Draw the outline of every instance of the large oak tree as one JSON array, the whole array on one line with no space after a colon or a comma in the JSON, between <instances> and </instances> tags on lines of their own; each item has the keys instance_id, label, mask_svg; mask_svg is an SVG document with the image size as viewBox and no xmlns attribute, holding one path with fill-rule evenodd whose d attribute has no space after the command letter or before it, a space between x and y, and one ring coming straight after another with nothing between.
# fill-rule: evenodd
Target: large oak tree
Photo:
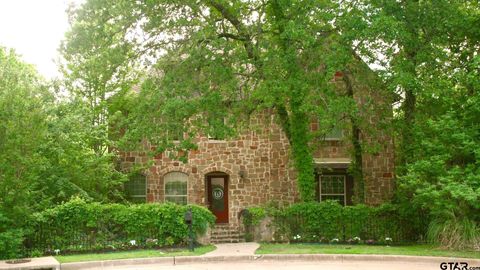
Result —
<instances>
[{"instance_id":1,"label":"large oak tree","mask_svg":"<svg viewBox=\"0 0 480 270\"><path fill-rule=\"evenodd\" d=\"M347 71L349 65L360 59L353 54L351 37L343 34L336 22L340 20L342 5L329 0L267 1L224 1L220 0L192 1L125 1L91 0L71 12L72 26L62 50L66 63L66 72L71 86L92 104L93 111L102 113L96 117L112 117L105 108L111 104L136 104L123 112L129 115L129 125L125 136L130 141L140 141L145 138L161 151L167 148L188 148L194 144L188 140L200 132L218 137L230 136L244 124L252 113L267 110L275 114L291 144L293 161L298 173L299 188L302 200L314 200L315 187L312 149L314 139L321 137L344 118L346 124L355 112L356 108L352 93L340 94L331 81L337 71ZM125 91L135 83L135 78L141 78L140 93L134 102L124 101L134 99ZM179 145L171 144L172 135L184 132L190 135ZM311 132L309 122L319 118L321 132ZM359 129L354 130L359 162L361 168L361 148L359 142Z\"/></svg>"}]
</instances>

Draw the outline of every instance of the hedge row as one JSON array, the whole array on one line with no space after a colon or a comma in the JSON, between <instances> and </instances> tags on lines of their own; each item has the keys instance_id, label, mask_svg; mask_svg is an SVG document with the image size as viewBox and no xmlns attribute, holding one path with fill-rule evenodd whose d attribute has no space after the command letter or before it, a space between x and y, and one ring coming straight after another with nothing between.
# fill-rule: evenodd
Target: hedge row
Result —
<instances>
[{"instance_id":1,"label":"hedge row","mask_svg":"<svg viewBox=\"0 0 480 270\"><path fill-rule=\"evenodd\" d=\"M26 245L28 249L40 251L47 254L79 252L97 250L107 250L130 249L147 247L152 248L165 246L182 245L186 243L189 234L188 227L184 221L184 216L188 209L192 208L193 220L192 228L196 235L204 234L209 226L214 223L215 217L205 208L194 205L184 206L170 203L160 204L140 204L132 205L110 204L90 203L80 199L75 199L51 209L38 213L34 217L33 232L27 236Z\"/></svg>"},{"instance_id":2,"label":"hedge row","mask_svg":"<svg viewBox=\"0 0 480 270\"><path fill-rule=\"evenodd\" d=\"M369 207L364 205L348 206L344 207L333 201L324 202L298 203L284 208L262 207L255 207L249 208L248 215L243 219L247 229L251 229L267 216L272 217L271 227L274 231L273 241L306 242L319 242L330 243L334 242L355 243L361 242L374 243L396 243L416 241L423 236L425 225L420 222L414 222L412 217L402 213L395 205L387 204L377 207Z\"/></svg>"}]
</instances>

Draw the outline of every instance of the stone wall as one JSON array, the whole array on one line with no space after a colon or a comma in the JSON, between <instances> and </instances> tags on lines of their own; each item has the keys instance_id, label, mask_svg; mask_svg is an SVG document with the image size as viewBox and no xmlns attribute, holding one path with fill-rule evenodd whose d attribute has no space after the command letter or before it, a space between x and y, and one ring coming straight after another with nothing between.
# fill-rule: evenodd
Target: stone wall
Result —
<instances>
[{"instance_id":1,"label":"stone wall","mask_svg":"<svg viewBox=\"0 0 480 270\"><path fill-rule=\"evenodd\" d=\"M197 138L198 149L188 153L188 164L172 160L165 154L161 154L153 158L154 165L145 171L147 179L147 202L164 202L164 185L163 178L166 173L177 171L188 174L188 202L207 206L205 179L206 175L213 172L222 172L228 174L229 178L229 223L238 227L238 215L241 210L247 207L266 203L270 201L280 201L286 203L293 203L298 197L294 170L291 168L288 155L289 151L289 144L286 137L271 115L266 114L255 118L251 123L251 128L233 140L210 140L206 137ZM148 164L148 158L145 152L129 152L121 154L121 165L124 170L128 170L136 164Z\"/></svg>"},{"instance_id":2,"label":"stone wall","mask_svg":"<svg viewBox=\"0 0 480 270\"><path fill-rule=\"evenodd\" d=\"M222 172L229 175L229 222L234 228L239 226L239 212L248 206L263 204L273 201L289 204L299 200L296 179L296 174L289 159L290 146L286 137L272 114L265 113L252 118L249 129L241 132L237 138L228 140L211 140L206 137L197 137L198 149L188 153L188 163L171 160L165 153L153 157L153 166L149 166L145 173L147 180L147 202L164 202L164 175L170 172L182 172L188 175L188 202L207 206L205 176L213 172ZM367 204L375 205L390 199L393 193L394 185L394 147L391 134L382 128L381 121L390 118L383 115L384 110L388 112L389 103L384 100L384 95L372 93L368 88L359 86L355 90L355 99L365 120L361 125L364 148L363 159L363 169L365 184L365 196ZM324 158L350 158L352 148L347 135L343 141L327 141L321 144L315 153L315 157ZM124 170L128 170L136 164L148 164L150 160L145 152L129 152L121 154L121 165Z\"/></svg>"},{"instance_id":3,"label":"stone wall","mask_svg":"<svg viewBox=\"0 0 480 270\"><path fill-rule=\"evenodd\" d=\"M393 97L375 74L363 63L351 67L352 75L350 79L353 86L353 91L359 114L359 125L361 132L361 140L363 153L362 162L362 167L365 184L365 195L366 203L370 205L377 205L389 200L393 195L395 185L394 176L395 165L393 133L391 122L392 120L392 107Z\"/></svg>"}]
</instances>

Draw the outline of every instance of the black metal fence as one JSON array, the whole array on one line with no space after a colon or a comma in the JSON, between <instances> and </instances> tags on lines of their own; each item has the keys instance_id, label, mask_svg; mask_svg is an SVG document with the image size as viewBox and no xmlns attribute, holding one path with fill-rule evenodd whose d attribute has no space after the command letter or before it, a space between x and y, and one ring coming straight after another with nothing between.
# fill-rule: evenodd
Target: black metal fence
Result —
<instances>
[{"instance_id":1,"label":"black metal fence","mask_svg":"<svg viewBox=\"0 0 480 270\"><path fill-rule=\"evenodd\" d=\"M302 208L301 211L297 208L295 212L288 209L274 211L271 213L272 220L270 226L274 233L274 237L275 241L331 243L356 243L381 244L398 244L422 241L426 228L426 223L418 220L400 215L396 209L384 209L364 207L338 208L318 207L320 208ZM250 225L251 222L246 222L246 235L253 235L254 226Z\"/></svg>"},{"instance_id":2,"label":"black metal fence","mask_svg":"<svg viewBox=\"0 0 480 270\"><path fill-rule=\"evenodd\" d=\"M295 242L330 242L334 239L344 243L364 241L371 243L402 243L415 242L421 239L423 233L410 222L407 220L398 219L387 216L377 216L358 220L357 216L344 215L339 219L322 221L328 226L322 227L318 227L305 225L309 223L304 216L300 215L276 220L276 226L279 233L284 235L285 238Z\"/></svg>"},{"instance_id":3,"label":"black metal fence","mask_svg":"<svg viewBox=\"0 0 480 270\"><path fill-rule=\"evenodd\" d=\"M91 229L74 229L66 231L47 225L36 226L33 232L27 235L24 244L26 254L34 253L47 255L79 253L86 252L99 252L108 251L127 250L143 248L159 248L169 244L174 245L174 240L172 237L161 234L154 230L138 234L133 234L125 232L121 227L111 227L105 230ZM176 245L179 241L175 241Z\"/></svg>"}]
</instances>

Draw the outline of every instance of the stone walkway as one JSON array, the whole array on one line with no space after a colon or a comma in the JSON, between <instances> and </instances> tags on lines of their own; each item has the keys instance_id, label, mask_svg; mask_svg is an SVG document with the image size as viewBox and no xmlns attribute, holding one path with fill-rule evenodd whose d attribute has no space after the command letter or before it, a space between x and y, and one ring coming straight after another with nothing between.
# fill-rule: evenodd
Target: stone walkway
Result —
<instances>
[{"instance_id":1,"label":"stone walkway","mask_svg":"<svg viewBox=\"0 0 480 270\"><path fill-rule=\"evenodd\" d=\"M246 243L232 243L220 244L216 244L216 250L213 251L205 254L200 257L224 256L247 255L245 256L253 255L255 254L255 250L260 246L258 243L250 242Z\"/></svg>"},{"instance_id":2,"label":"stone walkway","mask_svg":"<svg viewBox=\"0 0 480 270\"><path fill-rule=\"evenodd\" d=\"M16 264L7 264L6 261L0 261L0 269L9 269L7 270L20 269L60 269L60 265L58 261L53 257L43 257L39 258L32 258L30 262L26 263Z\"/></svg>"}]
</instances>

